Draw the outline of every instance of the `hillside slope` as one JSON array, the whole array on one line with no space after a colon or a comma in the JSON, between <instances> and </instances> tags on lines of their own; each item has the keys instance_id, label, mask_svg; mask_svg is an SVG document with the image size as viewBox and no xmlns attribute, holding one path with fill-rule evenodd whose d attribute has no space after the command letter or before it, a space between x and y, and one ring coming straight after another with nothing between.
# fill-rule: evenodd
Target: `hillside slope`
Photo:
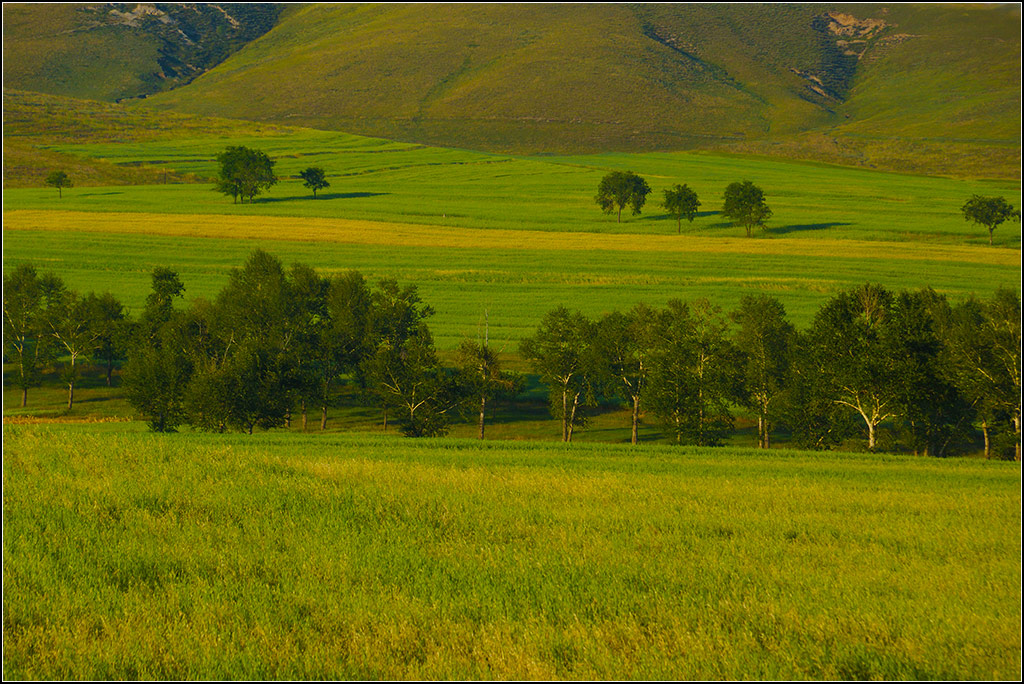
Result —
<instances>
[{"instance_id":1,"label":"hillside slope","mask_svg":"<svg viewBox=\"0 0 1024 684\"><path fill-rule=\"evenodd\" d=\"M713 148L934 174L1020 177L1020 6L779 4L472 4L354 5L293 5L275 16L275 26L187 84L130 103L132 107L323 128L429 144L518 153ZM103 58L75 42L75 60L62 60L62 81L41 67L30 73L28 53L45 54L64 32L38 30L33 44L17 14L69 12L43 6L14 10L5 5L5 85L28 90L111 99L110 93L148 94L140 83L98 87L92 71L127 74L153 45L135 45L136 33L125 34L123 49ZM250 6L230 5L231 13Z\"/></svg>"},{"instance_id":2,"label":"hillside slope","mask_svg":"<svg viewBox=\"0 0 1024 684\"><path fill-rule=\"evenodd\" d=\"M469 5L307 6L290 13L271 31L186 87L148 99L145 106L336 129L406 140L507 152L630 150L723 146L768 153L797 149L797 155L864 164L920 155L924 171L952 173L932 147L959 146L956 156L989 159L991 167L1015 168L1019 163L1020 97L1020 11L1015 7L863 5L670 5Z\"/></svg>"},{"instance_id":3,"label":"hillside slope","mask_svg":"<svg viewBox=\"0 0 1024 684\"><path fill-rule=\"evenodd\" d=\"M33 4L3 3L4 88L107 101L144 96L184 85L253 39L272 28L283 8L279 4L195 3L73 3Z\"/></svg>"}]
</instances>

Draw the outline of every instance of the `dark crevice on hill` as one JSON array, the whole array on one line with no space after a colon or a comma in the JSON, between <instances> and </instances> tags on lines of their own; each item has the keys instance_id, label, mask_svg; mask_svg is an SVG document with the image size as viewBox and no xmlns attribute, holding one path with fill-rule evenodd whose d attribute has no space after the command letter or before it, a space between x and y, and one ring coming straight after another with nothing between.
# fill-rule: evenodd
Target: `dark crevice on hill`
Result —
<instances>
[{"instance_id":1,"label":"dark crevice on hill","mask_svg":"<svg viewBox=\"0 0 1024 684\"><path fill-rule=\"evenodd\" d=\"M138 89L119 99L143 97L187 84L203 73L219 64L243 46L266 33L275 26L285 5L272 3L259 4L237 3L213 4L191 3L106 3L81 7L77 10L90 18L74 32L81 33L110 29L141 34L157 42L157 71L140 75Z\"/></svg>"}]
</instances>

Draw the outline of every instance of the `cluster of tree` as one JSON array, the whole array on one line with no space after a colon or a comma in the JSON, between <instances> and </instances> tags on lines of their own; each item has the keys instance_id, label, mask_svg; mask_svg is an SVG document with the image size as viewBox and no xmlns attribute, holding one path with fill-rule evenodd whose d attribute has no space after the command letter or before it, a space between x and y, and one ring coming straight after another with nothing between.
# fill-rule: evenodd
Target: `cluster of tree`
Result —
<instances>
[{"instance_id":1,"label":"cluster of tree","mask_svg":"<svg viewBox=\"0 0 1024 684\"><path fill-rule=\"evenodd\" d=\"M968 299L955 305L930 289L897 293L870 284L837 293L820 308L806 331L793 328L780 301L768 296L748 296L728 315L707 301L671 301L661 310L640 304L625 313L614 311L594 320L560 306L544 316L536 332L522 342L520 352L548 388L552 415L561 421L563 440L569 442L595 406L622 401L632 410L632 442L638 442L641 416L652 413L677 444L718 445L734 430L734 412L741 408L757 418L759 446L766 449L781 429L799 446L822 449L865 438L868 448L900 448L942 457L968 448L980 430L987 454L1021 454L1021 296L1002 288L989 300ZM308 411L319 411L321 428L326 428L328 408L344 393L381 410L385 428L390 417L410 436L445 435L454 416L475 416L483 438L485 417L497 399L513 399L524 387L523 378L504 371L488 341L464 341L456 351L454 368L441 363L426 321L434 311L420 300L416 288L385 279L372 289L357 271L325 277L302 263L287 269L274 257L257 249L212 302L197 298L187 309L177 305L185 288L175 272L161 267L152 273L152 289L136 321L111 294L80 296L55 277L21 264L4 278L4 358L10 382L22 390L22 406L46 369L57 363L71 409L82 364L88 357L105 366L108 385L116 361L123 358L122 381L127 400L160 432L185 424L217 431L287 426L298 412L305 430Z\"/></svg>"},{"instance_id":2,"label":"cluster of tree","mask_svg":"<svg viewBox=\"0 0 1024 684\"><path fill-rule=\"evenodd\" d=\"M241 199L243 204L247 197L251 204L255 196L275 185L279 181L273 170L275 163L265 152L241 146L230 146L216 157L219 168L214 190L232 197L235 204ZM315 200L317 191L331 186L322 167L309 167L298 173L305 187L311 189Z\"/></svg>"},{"instance_id":3,"label":"cluster of tree","mask_svg":"<svg viewBox=\"0 0 1024 684\"><path fill-rule=\"evenodd\" d=\"M645 179L630 171L614 171L606 175L600 182L595 200L606 213L617 213L617 220L621 223L621 211L628 205L634 215L639 215L651 190ZM748 237L752 236L753 228L763 227L772 214L765 200L764 192L750 181L733 182L725 189L721 214L738 226L743 226ZM686 185L677 184L664 190L664 198L661 205L669 215L677 220L677 232L681 232L681 222L684 218L692 223L701 204L696 192Z\"/></svg>"},{"instance_id":4,"label":"cluster of tree","mask_svg":"<svg viewBox=\"0 0 1024 684\"><path fill-rule=\"evenodd\" d=\"M62 280L53 274L39 274L31 264L21 264L3 278L4 308L3 335L4 363L12 365L11 382L22 391L22 407L27 405L29 389L41 385L44 371L62 359L58 369L62 382L67 386L69 411L73 407L75 387L85 360L92 359L102 363L106 370L106 383L110 384L115 362L122 357L127 321L123 305L110 293L81 295L65 286Z\"/></svg>"},{"instance_id":5,"label":"cluster of tree","mask_svg":"<svg viewBox=\"0 0 1024 684\"><path fill-rule=\"evenodd\" d=\"M993 435L999 435L999 449L1020 456L1020 297L1014 292L1000 289L990 301L970 300L954 305L932 290L894 293L874 284L838 293L818 311L808 331L798 331L787 321L783 305L770 296L747 296L729 316L703 299L689 304L674 300L660 311L641 304L626 313L612 312L595 321L559 306L545 316L535 334L523 342L521 352L549 388L551 413L562 421L562 440L571 441L574 429L586 423L587 409L616 396L632 409L632 441L637 443L639 419L645 409L653 413L678 444L717 445L734 429L733 409L743 407L757 417L759 446L768 449L774 429L784 428L800 447L829 448L862 434L871 450L881 446L879 431L883 424L892 428L886 447L942 456L966 449L974 438L974 425L980 425L987 457L993 453Z\"/></svg>"},{"instance_id":6,"label":"cluster of tree","mask_svg":"<svg viewBox=\"0 0 1024 684\"><path fill-rule=\"evenodd\" d=\"M441 363L425 320L434 312L421 301L414 286L400 287L394 280L383 280L372 290L357 271L325 277L301 263L286 270L274 256L256 250L241 269L232 270L227 284L214 301L196 300L187 310L173 307L184 288L174 272L163 270L154 271L152 292L139 319L122 376L127 399L148 419L153 430L169 431L184 423L211 430L252 430L290 425L293 414L299 413L305 430L308 410L319 411L321 430L327 427L327 408L337 400L340 384L349 383L361 397L381 408L386 429L389 415L397 415L402 433L412 436L445 435L454 415L479 407L479 433L482 438L488 403L501 396L518 392L520 380L501 370L497 357L487 344L467 341L458 348L458 368L445 368Z\"/></svg>"}]
</instances>

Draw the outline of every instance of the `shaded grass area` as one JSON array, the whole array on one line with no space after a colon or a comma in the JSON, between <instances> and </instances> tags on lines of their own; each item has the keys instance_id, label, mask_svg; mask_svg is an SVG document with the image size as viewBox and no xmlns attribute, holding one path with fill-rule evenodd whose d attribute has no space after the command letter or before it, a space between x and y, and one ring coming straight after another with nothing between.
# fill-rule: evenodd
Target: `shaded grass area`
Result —
<instances>
[{"instance_id":1,"label":"shaded grass area","mask_svg":"<svg viewBox=\"0 0 1024 684\"><path fill-rule=\"evenodd\" d=\"M365 436L229 435L156 435L140 432L141 424L87 426L4 425L4 675L13 678L589 679L1013 679L1020 670L1020 464L774 451L769 458L752 451L479 443L454 439L414 441Z\"/></svg>"}]
</instances>

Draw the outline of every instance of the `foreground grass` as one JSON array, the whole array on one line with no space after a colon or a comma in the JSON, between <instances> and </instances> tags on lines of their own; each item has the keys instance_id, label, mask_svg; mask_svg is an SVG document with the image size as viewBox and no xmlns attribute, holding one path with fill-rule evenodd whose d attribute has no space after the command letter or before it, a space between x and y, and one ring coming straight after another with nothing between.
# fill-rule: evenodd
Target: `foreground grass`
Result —
<instances>
[{"instance_id":1,"label":"foreground grass","mask_svg":"<svg viewBox=\"0 0 1024 684\"><path fill-rule=\"evenodd\" d=\"M1020 472L1018 464L728 450L491 444L454 440L416 441L363 436L231 435L152 435L135 423L86 426L4 426L4 678L85 679L403 678L890 679L1014 679L1020 676Z\"/></svg>"}]
</instances>

